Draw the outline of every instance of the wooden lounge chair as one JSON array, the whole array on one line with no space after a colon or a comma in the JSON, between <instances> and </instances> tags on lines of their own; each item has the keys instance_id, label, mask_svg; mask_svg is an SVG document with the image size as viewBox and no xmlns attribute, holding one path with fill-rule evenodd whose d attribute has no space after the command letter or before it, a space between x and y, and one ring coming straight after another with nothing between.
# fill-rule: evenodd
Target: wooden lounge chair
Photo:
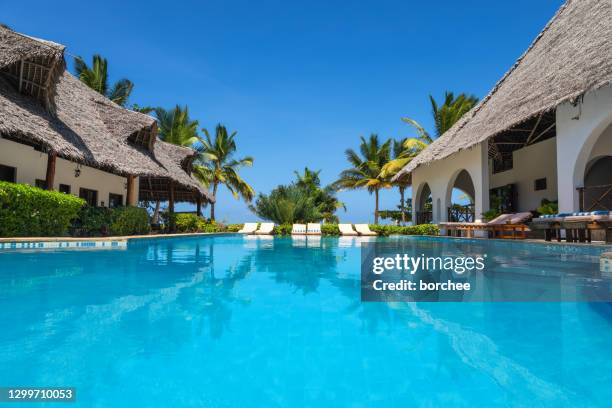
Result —
<instances>
[{"instance_id":1,"label":"wooden lounge chair","mask_svg":"<svg viewBox=\"0 0 612 408\"><path fill-rule=\"evenodd\" d=\"M339 231L342 236L357 236L358 234L353 228L351 224L338 224Z\"/></svg>"},{"instance_id":2,"label":"wooden lounge chair","mask_svg":"<svg viewBox=\"0 0 612 408\"><path fill-rule=\"evenodd\" d=\"M537 218L535 218L531 221L530 228L534 230L544 230L545 238L546 241L551 241L554 237L559 243L561 240L561 221L567 216L572 214L566 213L561 213L559 214L553 214L543 215Z\"/></svg>"},{"instance_id":3,"label":"wooden lounge chair","mask_svg":"<svg viewBox=\"0 0 612 408\"><path fill-rule=\"evenodd\" d=\"M377 233L370 230L368 224L355 224L355 228L359 235L364 236L377 236Z\"/></svg>"},{"instance_id":4,"label":"wooden lounge chair","mask_svg":"<svg viewBox=\"0 0 612 408\"><path fill-rule=\"evenodd\" d=\"M243 234L250 234L254 233L257 229L257 223L245 223L243 226L243 228L236 232Z\"/></svg>"},{"instance_id":5,"label":"wooden lounge chair","mask_svg":"<svg viewBox=\"0 0 612 408\"><path fill-rule=\"evenodd\" d=\"M321 235L321 224L317 223L308 223L307 226L306 235Z\"/></svg>"},{"instance_id":6,"label":"wooden lounge chair","mask_svg":"<svg viewBox=\"0 0 612 408\"><path fill-rule=\"evenodd\" d=\"M526 238L526 233L529 229L525 222L533 216L530 212L502 214L490 221L485 223L446 223L440 224L442 228L452 228L460 231L465 231L467 237L473 237L476 230L483 230L488 231L490 237L496 238L522 239Z\"/></svg>"},{"instance_id":7,"label":"wooden lounge chair","mask_svg":"<svg viewBox=\"0 0 612 408\"><path fill-rule=\"evenodd\" d=\"M261 223L260 227L259 228L255 233L257 235L272 235L272 234L274 227L274 223Z\"/></svg>"},{"instance_id":8,"label":"wooden lounge chair","mask_svg":"<svg viewBox=\"0 0 612 408\"><path fill-rule=\"evenodd\" d=\"M606 242L612 242L612 213L607 211L594 211L592 212L582 212L576 213L563 217L560 223L560 227L566 230L566 240L569 242L591 242L591 230L605 230L606 234Z\"/></svg>"},{"instance_id":9,"label":"wooden lounge chair","mask_svg":"<svg viewBox=\"0 0 612 408\"><path fill-rule=\"evenodd\" d=\"M302 224L293 224L291 235L306 235L306 225Z\"/></svg>"}]
</instances>

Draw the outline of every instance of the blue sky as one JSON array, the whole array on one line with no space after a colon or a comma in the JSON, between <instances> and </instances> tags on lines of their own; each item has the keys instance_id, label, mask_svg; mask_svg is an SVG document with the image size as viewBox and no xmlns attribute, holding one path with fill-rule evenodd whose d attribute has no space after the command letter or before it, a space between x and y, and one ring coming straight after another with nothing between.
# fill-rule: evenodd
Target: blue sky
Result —
<instances>
[{"instance_id":1,"label":"blue sky","mask_svg":"<svg viewBox=\"0 0 612 408\"><path fill-rule=\"evenodd\" d=\"M192 117L211 130L219 121L238 133L239 153L255 156L255 166L241 172L259 193L293 180L293 171L307 167L321 170L322 181L329 184L346 165L344 149L358 146L359 136L377 132L382 138L412 136L412 130L399 119L408 115L433 131L428 94L440 100L445 90L472 93L482 98L520 55L561 5L562 1L458 2L373 1L365 2L314 1L304 2L274 1L223 1L129 2L124 0L94 3L78 1L3 2L1 21L18 31L67 45L69 65L74 54L89 60L95 52L108 58L112 81L126 76L136 84L130 102L146 105L170 107L178 103L189 106ZM363 191L339 193L348 210L338 216L346 222L371 221L374 198ZM218 219L239 222L254 218L243 202L236 201L221 187L217 209ZM395 189L381 194L381 208L395 208L399 195Z\"/></svg>"}]
</instances>

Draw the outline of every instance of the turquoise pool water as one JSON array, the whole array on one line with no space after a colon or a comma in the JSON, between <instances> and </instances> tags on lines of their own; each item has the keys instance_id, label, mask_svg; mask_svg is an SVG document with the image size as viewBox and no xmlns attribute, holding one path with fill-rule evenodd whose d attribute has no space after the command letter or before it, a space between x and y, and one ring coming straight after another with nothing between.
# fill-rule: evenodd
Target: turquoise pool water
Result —
<instances>
[{"instance_id":1,"label":"turquoise pool water","mask_svg":"<svg viewBox=\"0 0 612 408\"><path fill-rule=\"evenodd\" d=\"M302 240L224 236L218 237L146 240L130 243L127 250L22 252L0 253L0 386L76 386L78 406L203 406L207 407L280 406L430 407L439 406L609 406L612 396L609 371L612 366L612 305L604 303L360 303L360 251L357 240L330 238ZM535 268L543 272L579 271L596 272L599 248L532 245L517 243L408 237L417 252L478 251L494 254L491 267L507 270Z\"/></svg>"}]
</instances>

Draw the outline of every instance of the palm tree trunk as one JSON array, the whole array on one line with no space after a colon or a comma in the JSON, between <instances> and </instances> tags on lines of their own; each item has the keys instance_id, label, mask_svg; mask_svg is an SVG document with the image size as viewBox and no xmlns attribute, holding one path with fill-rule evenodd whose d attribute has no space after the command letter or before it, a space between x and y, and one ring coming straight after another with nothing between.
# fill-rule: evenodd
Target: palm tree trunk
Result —
<instances>
[{"instance_id":1,"label":"palm tree trunk","mask_svg":"<svg viewBox=\"0 0 612 408\"><path fill-rule=\"evenodd\" d=\"M154 212L152 218L152 223L154 224L158 224L159 222L160 203L159 199L158 201L157 199L156 202Z\"/></svg>"},{"instance_id":2,"label":"palm tree trunk","mask_svg":"<svg viewBox=\"0 0 612 408\"><path fill-rule=\"evenodd\" d=\"M215 202L212 202L210 203L211 207L211 214L210 218L212 222L213 221L215 220ZM216 195L218 186L218 182L214 182L213 185L213 195L216 199Z\"/></svg>"},{"instance_id":3,"label":"palm tree trunk","mask_svg":"<svg viewBox=\"0 0 612 408\"><path fill-rule=\"evenodd\" d=\"M375 214L374 212L375 218L375 224L378 224L379 220L379 189L375 189Z\"/></svg>"},{"instance_id":4,"label":"palm tree trunk","mask_svg":"<svg viewBox=\"0 0 612 408\"><path fill-rule=\"evenodd\" d=\"M400 205L401 217L401 221L402 225L405 225L406 220L405 207L405 196L404 198L405 188L403 187L399 187L400 195Z\"/></svg>"}]
</instances>

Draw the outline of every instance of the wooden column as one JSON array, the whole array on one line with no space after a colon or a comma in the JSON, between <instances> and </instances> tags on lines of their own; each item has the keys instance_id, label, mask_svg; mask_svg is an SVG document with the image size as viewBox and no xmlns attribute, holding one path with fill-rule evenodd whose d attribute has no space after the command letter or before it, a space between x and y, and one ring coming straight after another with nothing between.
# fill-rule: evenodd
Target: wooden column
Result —
<instances>
[{"instance_id":1,"label":"wooden column","mask_svg":"<svg viewBox=\"0 0 612 408\"><path fill-rule=\"evenodd\" d=\"M169 197L168 208L170 223L169 227L171 232L175 231L174 207L175 200L174 193L175 193L174 188L174 184L173 180L169 180Z\"/></svg>"},{"instance_id":2,"label":"wooden column","mask_svg":"<svg viewBox=\"0 0 612 408\"><path fill-rule=\"evenodd\" d=\"M57 154L54 152L50 152L48 155L45 184L47 190L53 190L54 182L56 167L56 162Z\"/></svg>"},{"instance_id":3,"label":"wooden column","mask_svg":"<svg viewBox=\"0 0 612 408\"><path fill-rule=\"evenodd\" d=\"M133 175L128 175L127 178L127 190L126 205L129 206L136 206L137 204L136 194L135 187L135 176Z\"/></svg>"},{"instance_id":4,"label":"wooden column","mask_svg":"<svg viewBox=\"0 0 612 408\"><path fill-rule=\"evenodd\" d=\"M201 216L201 212L202 204L201 197L197 192L196 205L196 212L197 216Z\"/></svg>"}]
</instances>

